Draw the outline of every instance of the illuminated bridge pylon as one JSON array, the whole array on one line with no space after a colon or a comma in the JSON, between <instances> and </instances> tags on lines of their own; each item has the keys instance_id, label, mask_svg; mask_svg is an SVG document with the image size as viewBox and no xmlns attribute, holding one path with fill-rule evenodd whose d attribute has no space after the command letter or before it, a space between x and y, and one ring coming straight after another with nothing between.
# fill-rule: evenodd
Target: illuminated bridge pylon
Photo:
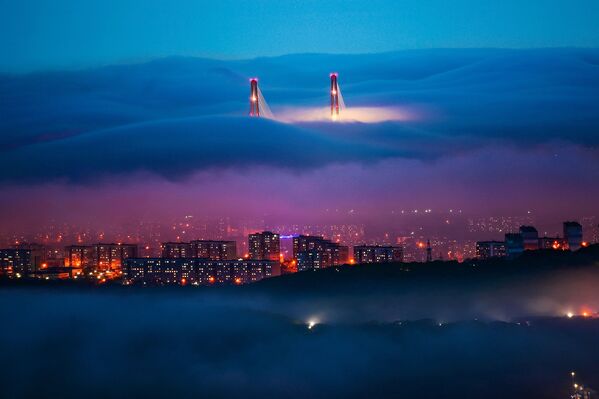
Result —
<instances>
[{"instance_id":1,"label":"illuminated bridge pylon","mask_svg":"<svg viewBox=\"0 0 599 399\"><path fill-rule=\"evenodd\" d=\"M258 80L255 78L251 78L250 81L250 111L249 115L251 116L255 116L259 117L260 115L260 110L258 98L259 98L258 93Z\"/></svg>"},{"instance_id":2,"label":"illuminated bridge pylon","mask_svg":"<svg viewBox=\"0 0 599 399\"><path fill-rule=\"evenodd\" d=\"M250 78L250 111L249 115L255 117L263 117L272 119L275 118L266 102L258 85L258 78Z\"/></svg>"},{"instance_id":3,"label":"illuminated bridge pylon","mask_svg":"<svg viewBox=\"0 0 599 399\"><path fill-rule=\"evenodd\" d=\"M338 73L330 73L330 105L331 119L334 121L339 119L340 115L340 111L342 111L345 109L345 105L344 101L338 81Z\"/></svg>"}]
</instances>

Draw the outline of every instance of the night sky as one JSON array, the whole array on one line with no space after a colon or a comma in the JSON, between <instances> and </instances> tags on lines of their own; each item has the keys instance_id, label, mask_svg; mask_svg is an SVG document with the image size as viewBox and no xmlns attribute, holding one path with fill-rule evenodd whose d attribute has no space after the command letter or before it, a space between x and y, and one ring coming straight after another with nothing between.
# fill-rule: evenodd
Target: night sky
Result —
<instances>
[{"instance_id":1,"label":"night sky","mask_svg":"<svg viewBox=\"0 0 599 399\"><path fill-rule=\"evenodd\" d=\"M404 1L334 2L257 1L243 6L235 2L148 2L142 8L134 1L113 3L64 1L4 2L0 7L0 47L6 50L0 61L0 148L0 214L2 233L55 220L93 225L107 230L140 219L164 220L186 214L256 218L268 217L280 223L314 222L326 216L331 222L358 221L385 225L388 215L404 209L460 209L482 215L533 213L555 222L595 214L598 195L599 61L599 31L595 24L599 9L595 1L478 2ZM275 120L248 119L248 78L259 76L261 89L275 116ZM328 76L336 70L347 107L340 123L327 122Z\"/></svg>"}]
</instances>

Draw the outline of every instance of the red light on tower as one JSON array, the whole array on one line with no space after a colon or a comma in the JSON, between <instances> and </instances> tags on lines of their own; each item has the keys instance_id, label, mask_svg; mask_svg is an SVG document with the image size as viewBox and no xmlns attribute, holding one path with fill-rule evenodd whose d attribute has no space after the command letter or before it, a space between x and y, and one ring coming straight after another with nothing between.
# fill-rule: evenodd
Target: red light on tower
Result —
<instances>
[{"instance_id":1,"label":"red light on tower","mask_svg":"<svg viewBox=\"0 0 599 399\"><path fill-rule=\"evenodd\" d=\"M334 119L338 118L339 114L339 95L338 84L337 80L338 76L337 73L330 73L331 86L330 91L331 113L331 117Z\"/></svg>"},{"instance_id":2,"label":"red light on tower","mask_svg":"<svg viewBox=\"0 0 599 399\"><path fill-rule=\"evenodd\" d=\"M259 117L260 115L259 105L258 84L258 80L257 78L254 78L250 79L250 116L255 116Z\"/></svg>"}]
</instances>

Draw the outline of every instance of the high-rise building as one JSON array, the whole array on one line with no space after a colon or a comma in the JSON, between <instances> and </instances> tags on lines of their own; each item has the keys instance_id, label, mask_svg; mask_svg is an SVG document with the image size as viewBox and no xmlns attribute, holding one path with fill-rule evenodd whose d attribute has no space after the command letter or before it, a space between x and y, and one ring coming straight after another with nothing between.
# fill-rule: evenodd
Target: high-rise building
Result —
<instances>
[{"instance_id":1,"label":"high-rise building","mask_svg":"<svg viewBox=\"0 0 599 399\"><path fill-rule=\"evenodd\" d=\"M280 238L279 234L274 233L267 231L266 232L250 234L248 238L248 244L249 258L252 259L280 261Z\"/></svg>"},{"instance_id":2,"label":"high-rise building","mask_svg":"<svg viewBox=\"0 0 599 399\"><path fill-rule=\"evenodd\" d=\"M563 234L568 244L568 248L572 251L575 251L581 248L583 240L583 233L582 226L578 222L572 221L567 221L563 223Z\"/></svg>"},{"instance_id":3,"label":"high-rise building","mask_svg":"<svg viewBox=\"0 0 599 399\"><path fill-rule=\"evenodd\" d=\"M83 269L87 271L120 271L125 259L137 257L137 244L108 243L104 244L100 243L91 245L73 245L65 247L65 266L75 269Z\"/></svg>"},{"instance_id":4,"label":"high-rise building","mask_svg":"<svg viewBox=\"0 0 599 399\"><path fill-rule=\"evenodd\" d=\"M426 249L426 262L432 262L432 249L431 245L430 240L427 240Z\"/></svg>"},{"instance_id":5,"label":"high-rise building","mask_svg":"<svg viewBox=\"0 0 599 399\"><path fill-rule=\"evenodd\" d=\"M331 242L327 244L325 252L326 256L329 266L336 266L346 264L349 262L349 247L347 246L341 245L338 243Z\"/></svg>"},{"instance_id":6,"label":"high-rise building","mask_svg":"<svg viewBox=\"0 0 599 399\"><path fill-rule=\"evenodd\" d=\"M3 275L11 277L18 277L25 276L32 272L31 251L27 249L20 249L12 248L10 249L0 249L0 275Z\"/></svg>"},{"instance_id":7,"label":"high-rise building","mask_svg":"<svg viewBox=\"0 0 599 399\"><path fill-rule=\"evenodd\" d=\"M524 252L524 244L522 235L518 233L506 233L505 236L505 246L506 256L511 259L515 258Z\"/></svg>"},{"instance_id":8,"label":"high-rise building","mask_svg":"<svg viewBox=\"0 0 599 399\"><path fill-rule=\"evenodd\" d=\"M169 259L178 258L190 258L194 257L193 255L192 246L190 243L180 242L167 242L161 244L161 250L162 258L171 258Z\"/></svg>"},{"instance_id":9,"label":"high-rise building","mask_svg":"<svg viewBox=\"0 0 599 399\"><path fill-rule=\"evenodd\" d=\"M532 226L522 226L518 229L522 238L523 245L524 251L531 250L539 250L539 237L538 232L536 228Z\"/></svg>"},{"instance_id":10,"label":"high-rise building","mask_svg":"<svg viewBox=\"0 0 599 399\"><path fill-rule=\"evenodd\" d=\"M359 264L366 263L378 263L399 262L403 262L403 248L398 246L365 245L353 246L354 261Z\"/></svg>"},{"instance_id":11,"label":"high-rise building","mask_svg":"<svg viewBox=\"0 0 599 399\"><path fill-rule=\"evenodd\" d=\"M326 241L323 237L319 236L298 235L298 236L293 237L293 256L296 260L301 252L306 252L314 249L321 250L324 246Z\"/></svg>"},{"instance_id":12,"label":"high-rise building","mask_svg":"<svg viewBox=\"0 0 599 399\"><path fill-rule=\"evenodd\" d=\"M319 269L348 263L349 251L348 247L327 240L320 236L312 236L300 235L293 238L293 250L294 258L297 262L297 267L298 271L313 269Z\"/></svg>"},{"instance_id":13,"label":"high-rise building","mask_svg":"<svg viewBox=\"0 0 599 399\"><path fill-rule=\"evenodd\" d=\"M43 244L33 243L19 243L14 246L15 250L16 249L30 250L30 255L31 269L26 272L28 273L34 273L41 269L47 261L48 253L48 249Z\"/></svg>"},{"instance_id":14,"label":"high-rise building","mask_svg":"<svg viewBox=\"0 0 599 399\"><path fill-rule=\"evenodd\" d=\"M499 241L478 241L476 244L476 255L478 259L487 259L497 257L506 257L506 247L505 242Z\"/></svg>"},{"instance_id":15,"label":"high-rise building","mask_svg":"<svg viewBox=\"0 0 599 399\"><path fill-rule=\"evenodd\" d=\"M111 244L96 244L95 247L97 263L97 267L99 270L114 271L120 271L126 259L131 258L137 258L137 245L133 244L109 243Z\"/></svg>"},{"instance_id":16,"label":"high-rise building","mask_svg":"<svg viewBox=\"0 0 599 399\"><path fill-rule=\"evenodd\" d=\"M238 258L237 256L236 241L196 240L190 242L191 246L192 257L216 260L234 260Z\"/></svg>"},{"instance_id":17,"label":"high-rise building","mask_svg":"<svg viewBox=\"0 0 599 399\"><path fill-rule=\"evenodd\" d=\"M76 269L91 270L95 269L97 265L96 248L92 245L71 245L65 247L65 266L70 267Z\"/></svg>"},{"instance_id":18,"label":"high-rise building","mask_svg":"<svg viewBox=\"0 0 599 399\"><path fill-rule=\"evenodd\" d=\"M125 263L125 259L137 257L137 245L133 244L96 244L96 254L98 262L98 268L101 270L120 270Z\"/></svg>"}]
</instances>

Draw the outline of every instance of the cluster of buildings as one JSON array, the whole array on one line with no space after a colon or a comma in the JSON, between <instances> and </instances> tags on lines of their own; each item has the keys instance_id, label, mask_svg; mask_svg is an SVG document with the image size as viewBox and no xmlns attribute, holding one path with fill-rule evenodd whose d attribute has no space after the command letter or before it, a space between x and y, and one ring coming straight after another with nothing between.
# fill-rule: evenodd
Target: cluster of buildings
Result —
<instances>
[{"instance_id":1,"label":"cluster of buildings","mask_svg":"<svg viewBox=\"0 0 599 399\"><path fill-rule=\"evenodd\" d=\"M580 223L572 221L563 222L563 237L540 237L536 228L532 226L521 226L518 232L514 233L506 233L504 241L478 241L476 244L476 254L478 259L486 259L496 257L503 257L514 258L526 251L531 251L543 249L562 250L568 250L575 251L588 244L583 241L583 230Z\"/></svg>"},{"instance_id":2,"label":"cluster of buildings","mask_svg":"<svg viewBox=\"0 0 599 399\"><path fill-rule=\"evenodd\" d=\"M280 247L280 240L279 235L271 232L249 234L248 241L249 254L240 258L237 254L237 245L235 241L213 240L196 240L188 242L172 242L162 243L162 258L130 258L125 260L125 266L123 272L123 277L127 284L143 283L148 284L185 284L199 285L222 284L242 284L259 281L263 279L281 274Z\"/></svg>"},{"instance_id":3,"label":"cluster of buildings","mask_svg":"<svg viewBox=\"0 0 599 399\"><path fill-rule=\"evenodd\" d=\"M285 260L281 250L281 236L276 233L265 231L248 235L247 253L242 256L238 255L236 242L223 240L194 240L187 242L162 242L160 257L140 257L137 244L115 243L104 243L85 245L67 245L64 249L62 258L51 258L43 246L35 244L21 244L9 249L0 250L0 274L18 278L27 277L50 279L93 279L102 282L113 279L120 279L126 284L179 284L184 285L243 284L286 273L331 267L351 263L378 263L402 261L402 248L394 246L362 245L354 246L354 258L350 258L349 247L319 236L299 235L293 237L293 257Z\"/></svg>"},{"instance_id":4,"label":"cluster of buildings","mask_svg":"<svg viewBox=\"0 0 599 399\"><path fill-rule=\"evenodd\" d=\"M116 279L122 280L126 284L179 284L184 285L243 284L286 273L327 268L347 264L387 263L404 261L404 248L399 245L354 245L352 258L348 247L325 237L299 234L292 237L293 253L291 258L286 258L281 250L281 235L268 231L248 234L247 253L239 257L236 241L220 240L192 240L188 242L162 242L160 256L141 256L137 244L117 243L104 243L85 245L67 245L60 256L39 244L19 244L7 249L0 249L0 275L16 278L26 277L49 279L91 279L101 282ZM582 227L578 222L564 222L563 227L563 237L539 237L538 231L533 226L521 226L517 233L506 233L504 241L480 241L476 243L476 256L480 259L499 257L513 258L526 251L547 249L576 251L587 244L583 242ZM419 250L426 251L426 261L432 261L431 242L419 242Z\"/></svg>"}]
</instances>

